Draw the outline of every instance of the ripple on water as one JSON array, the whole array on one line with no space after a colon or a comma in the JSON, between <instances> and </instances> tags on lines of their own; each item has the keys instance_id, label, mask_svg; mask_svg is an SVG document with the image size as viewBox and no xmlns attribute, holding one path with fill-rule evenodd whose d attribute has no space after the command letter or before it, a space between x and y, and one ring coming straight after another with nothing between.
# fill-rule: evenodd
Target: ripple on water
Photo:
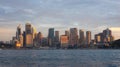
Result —
<instances>
[{"instance_id":1,"label":"ripple on water","mask_svg":"<svg viewBox=\"0 0 120 67\"><path fill-rule=\"evenodd\" d=\"M45 67L116 67L120 66L120 51L116 50L88 50L19 50L21 51L17 50L4 50L6 51L1 51L0 54L1 54L0 57L0 67L42 67L40 66Z\"/></svg>"}]
</instances>

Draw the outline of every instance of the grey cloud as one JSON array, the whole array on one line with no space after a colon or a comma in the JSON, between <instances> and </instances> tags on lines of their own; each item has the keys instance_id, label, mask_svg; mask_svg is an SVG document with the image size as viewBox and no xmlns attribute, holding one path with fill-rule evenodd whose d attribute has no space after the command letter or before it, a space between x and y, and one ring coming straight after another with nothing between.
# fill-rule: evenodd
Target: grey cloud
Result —
<instances>
[{"instance_id":1,"label":"grey cloud","mask_svg":"<svg viewBox=\"0 0 120 67\"><path fill-rule=\"evenodd\" d=\"M119 17L120 19L120 13L119 15L120 9L120 1L118 0L73 0L75 1L71 0L11 0L0 0L0 26L5 28L9 26L11 26L14 28L16 28L16 25L20 23L23 24L25 24L26 21L31 21L31 23L35 25L36 28L37 26L38 31L42 31L40 30L44 29L47 31L47 29L50 27L55 27L58 31L58 29L60 30L67 29L71 27L76 27L82 29L89 29L97 32L99 31L95 30L98 29L102 30L100 28L105 26L106 27L113 27L118 26L118 28L120 23ZM97 28L95 29L93 28Z\"/></svg>"}]
</instances>

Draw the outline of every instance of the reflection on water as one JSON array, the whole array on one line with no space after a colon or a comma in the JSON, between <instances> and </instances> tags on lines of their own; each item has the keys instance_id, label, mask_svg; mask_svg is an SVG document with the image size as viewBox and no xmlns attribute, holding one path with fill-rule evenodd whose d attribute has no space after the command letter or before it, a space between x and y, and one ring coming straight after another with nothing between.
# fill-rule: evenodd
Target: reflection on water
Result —
<instances>
[{"instance_id":1,"label":"reflection on water","mask_svg":"<svg viewBox=\"0 0 120 67\"><path fill-rule=\"evenodd\" d=\"M120 51L118 50L0 50L0 67L119 67L120 65Z\"/></svg>"}]
</instances>

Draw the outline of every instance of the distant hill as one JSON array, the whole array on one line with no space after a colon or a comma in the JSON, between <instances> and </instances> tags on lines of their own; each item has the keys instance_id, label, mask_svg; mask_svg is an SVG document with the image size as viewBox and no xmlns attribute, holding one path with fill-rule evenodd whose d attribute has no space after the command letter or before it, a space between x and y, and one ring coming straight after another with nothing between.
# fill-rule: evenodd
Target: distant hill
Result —
<instances>
[{"instance_id":1,"label":"distant hill","mask_svg":"<svg viewBox=\"0 0 120 67\"><path fill-rule=\"evenodd\" d=\"M117 40L116 39L113 43L112 41L111 47L114 48L120 48L120 39Z\"/></svg>"}]
</instances>

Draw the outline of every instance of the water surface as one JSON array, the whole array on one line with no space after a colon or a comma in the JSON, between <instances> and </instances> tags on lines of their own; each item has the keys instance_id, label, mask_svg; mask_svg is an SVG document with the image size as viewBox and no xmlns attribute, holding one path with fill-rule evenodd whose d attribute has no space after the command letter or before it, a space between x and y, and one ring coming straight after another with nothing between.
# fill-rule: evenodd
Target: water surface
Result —
<instances>
[{"instance_id":1,"label":"water surface","mask_svg":"<svg viewBox=\"0 0 120 67\"><path fill-rule=\"evenodd\" d=\"M120 67L120 50L0 50L0 67Z\"/></svg>"}]
</instances>

